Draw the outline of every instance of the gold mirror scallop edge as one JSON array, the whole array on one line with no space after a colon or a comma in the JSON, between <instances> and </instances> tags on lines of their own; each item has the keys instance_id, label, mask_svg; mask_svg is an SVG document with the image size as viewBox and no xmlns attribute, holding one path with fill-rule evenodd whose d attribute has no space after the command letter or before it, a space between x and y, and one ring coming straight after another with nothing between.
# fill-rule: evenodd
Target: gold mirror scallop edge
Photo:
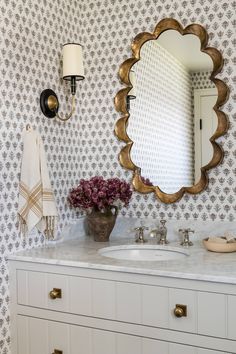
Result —
<instances>
[{"instance_id":1,"label":"gold mirror scallop edge","mask_svg":"<svg viewBox=\"0 0 236 354\"><path fill-rule=\"evenodd\" d=\"M215 77L221 70L223 66L223 59L221 53L215 48L207 47L208 41L208 35L205 29L200 24L191 24L184 29L178 21L166 18L158 23L153 33L142 32L136 36L131 46L133 54L132 57L123 62L120 67L119 74L121 81L128 86L119 91L115 98L115 106L117 111L124 115L117 122L115 128L115 133L118 138L126 143L119 155L119 161L123 167L133 171L133 176L132 183L136 191L144 194L154 192L160 201L164 203L173 203L181 199L185 192L192 194L197 194L204 190L208 184L208 180L207 171L216 166L222 161L224 153L221 147L215 140L226 133L228 129L228 120L226 114L219 109L227 100L229 95L229 89L225 83ZM159 186L152 186L145 184L139 173L140 169L132 162L130 153L133 143L129 137L126 129L128 124L129 114L127 110L126 103L127 94L131 90L132 86L129 80L129 73L133 65L140 60L140 51L143 44L150 40L157 39L165 30L173 29L179 31L182 35L193 34L199 37L201 44L201 51L209 55L213 62L213 70L210 78L217 88L218 94L217 102L213 108L218 118L218 125L216 131L210 139L213 149L213 157L209 163L201 168L201 177L198 183L190 187L182 187L178 192L171 194L166 193L160 190Z\"/></svg>"}]
</instances>

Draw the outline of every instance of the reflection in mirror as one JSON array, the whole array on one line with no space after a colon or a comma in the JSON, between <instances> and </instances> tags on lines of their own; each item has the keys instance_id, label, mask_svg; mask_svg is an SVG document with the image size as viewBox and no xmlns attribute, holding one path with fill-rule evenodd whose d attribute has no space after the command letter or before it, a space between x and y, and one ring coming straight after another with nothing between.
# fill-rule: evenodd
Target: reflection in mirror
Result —
<instances>
[{"instance_id":1,"label":"reflection in mirror","mask_svg":"<svg viewBox=\"0 0 236 354\"><path fill-rule=\"evenodd\" d=\"M147 41L142 47L140 53L140 60L134 64L129 75L133 88L129 93L127 99L130 116L127 129L128 136L134 143L131 150L131 159L135 165L140 167L142 176L149 179L152 183L166 193L175 193L183 186L187 187L196 184L201 176L201 167L207 165L213 155L213 148L209 140L217 128L217 117L213 109L217 98L217 91L214 83L209 79L213 68L213 63L210 56L200 51L201 42L196 35L189 34L184 36L174 30L169 30L162 33L157 40Z\"/></svg>"},{"instance_id":2,"label":"reflection in mirror","mask_svg":"<svg viewBox=\"0 0 236 354\"><path fill-rule=\"evenodd\" d=\"M196 194L201 192L208 184L208 178L207 171L217 166L223 160L223 150L216 140L227 132L228 126L228 121L226 116L220 108L228 99L228 87L223 81L216 77L223 67L223 59L221 54L216 48L208 47L208 34L202 26L197 24L191 24L184 29L178 21L170 18L166 18L157 23L153 33L144 32L137 35L131 45L133 55L122 63L119 70L121 81L127 86L119 91L114 99L117 111L122 113L122 117L116 122L115 131L116 136L125 143L119 154L119 161L123 167L133 171L133 177L132 182L135 190L145 194L154 192L158 199L165 203L173 203L180 199L185 193ZM132 100L128 97L134 88L135 94ZM130 74L131 69L134 73L135 83ZM202 127L200 131L200 118Z\"/></svg>"}]
</instances>

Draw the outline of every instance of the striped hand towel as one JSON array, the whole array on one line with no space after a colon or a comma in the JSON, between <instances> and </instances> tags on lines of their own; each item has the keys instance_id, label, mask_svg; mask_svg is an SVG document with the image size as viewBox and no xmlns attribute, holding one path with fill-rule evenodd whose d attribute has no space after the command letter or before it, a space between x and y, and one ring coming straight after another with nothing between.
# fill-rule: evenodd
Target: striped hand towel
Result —
<instances>
[{"instance_id":1,"label":"striped hand towel","mask_svg":"<svg viewBox=\"0 0 236 354\"><path fill-rule=\"evenodd\" d=\"M45 236L49 239L53 239L56 227L57 213L54 197L50 182L45 153L42 140L38 132L31 129L23 131L23 153L21 169L18 212L21 228L23 235L31 231L35 226L40 231L45 233Z\"/></svg>"}]
</instances>

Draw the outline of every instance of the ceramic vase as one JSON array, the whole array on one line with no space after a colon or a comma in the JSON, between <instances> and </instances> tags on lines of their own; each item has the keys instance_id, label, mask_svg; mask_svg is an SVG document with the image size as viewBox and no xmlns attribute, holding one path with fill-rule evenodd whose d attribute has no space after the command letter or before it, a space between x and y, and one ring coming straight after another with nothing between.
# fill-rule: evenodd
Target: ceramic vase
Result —
<instances>
[{"instance_id":1,"label":"ceramic vase","mask_svg":"<svg viewBox=\"0 0 236 354\"><path fill-rule=\"evenodd\" d=\"M90 214L88 214L86 218L88 231L89 235L93 236L94 240L98 242L105 242L109 241L109 238L115 224L118 212L118 208L115 206L110 206L103 210L99 210L93 209Z\"/></svg>"}]
</instances>

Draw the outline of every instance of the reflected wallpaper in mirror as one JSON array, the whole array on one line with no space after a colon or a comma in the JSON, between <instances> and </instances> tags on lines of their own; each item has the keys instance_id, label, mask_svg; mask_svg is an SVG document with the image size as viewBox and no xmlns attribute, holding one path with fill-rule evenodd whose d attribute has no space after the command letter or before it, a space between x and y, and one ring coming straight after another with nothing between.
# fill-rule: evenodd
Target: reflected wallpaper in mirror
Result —
<instances>
[{"instance_id":1,"label":"reflected wallpaper in mirror","mask_svg":"<svg viewBox=\"0 0 236 354\"><path fill-rule=\"evenodd\" d=\"M213 109L217 98L217 91L214 84L210 79L210 75L213 68L213 62L208 55L200 51L200 41L198 37L190 34L183 36L178 32L173 30L168 30L160 35L159 39L148 41L142 46L140 54L141 59L133 65L130 75L130 80L133 86L131 99L129 101L129 110L130 116L127 131L129 137L134 143L131 150L131 158L134 164L141 167L142 176L149 179L153 185L158 185L160 189L166 193L175 193L183 186L191 186L198 182L200 175L200 168L208 163L213 155L213 149L209 140L217 128L217 117ZM204 89L198 89L203 86L204 80Z\"/></svg>"},{"instance_id":2,"label":"reflected wallpaper in mirror","mask_svg":"<svg viewBox=\"0 0 236 354\"><path fill-rule=\"evenodd\" d=\"M208 33L201 25L194 23L189 25L185 28L177 21L171 18L167 18L158 22L152 33L146 32L138 33L131 44L132 56L121 64L119 74L121 81L127 86L119 91L115 97L115 105L118 112L122 113L122 117L116 122L115 133L119 139L125 143L119 154L119 162L125 168L133 171L132 183L136 191L146 194L153 192L159 200L165 203L173 203L179 200L185 193L194 194L200 193L208 185L208 171L218 165L223 160L223 150L217 139L226 133L228 126L227 115L219 108L227 101L229 92L227 85L223 81L216 77L222 69L224 61L221 52L213 47L208 47ZM202 90L197 89L200 80L202 86L202 79L206 80Z\"/></svg>"}]
</instances>

